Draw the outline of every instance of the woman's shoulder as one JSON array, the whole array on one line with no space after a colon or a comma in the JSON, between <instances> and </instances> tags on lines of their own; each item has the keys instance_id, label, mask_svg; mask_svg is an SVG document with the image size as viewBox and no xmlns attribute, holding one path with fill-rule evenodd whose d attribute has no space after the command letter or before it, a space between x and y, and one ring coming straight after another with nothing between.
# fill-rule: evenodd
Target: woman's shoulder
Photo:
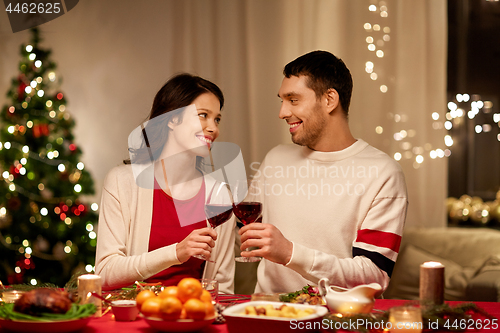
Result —
<instances>
[{"instance_id":1,"label":"woman's shoulder","mask_svg":"<svg viewBox=\"0 0 500 333\"><path fill-rule=\"evenodd\" d=\"M107 174L104 183L105 187L116 186L119 184L126 184L130 182L135 182L132 167L130 164L123 164L113 167Z\"/></svg>"},{"instance_id":2,"label":"woman's shoulder","mask_svg":"<svg viewBox=\"0 0 500 333\"><path fill-rule=\"evenodd\" d=\"M133 177L132 165L130 164L122 164L114 167L108 172L107 177L121 177L119 178L126 177Z\"/></svg>"}]
</instances>

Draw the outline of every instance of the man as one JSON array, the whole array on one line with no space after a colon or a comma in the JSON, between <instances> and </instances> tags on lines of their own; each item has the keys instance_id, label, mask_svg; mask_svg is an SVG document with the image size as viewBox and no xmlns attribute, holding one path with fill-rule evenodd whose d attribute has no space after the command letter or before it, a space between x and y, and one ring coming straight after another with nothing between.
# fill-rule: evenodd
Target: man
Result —
<instances>
[{"instance_id":1,"label":"man","mask_svg":"<svg viewBox=\"0 0 500 333\"><path fill-rule=\"evenodd\" d=\"M251 200L261 201L263 205L263 223L250 224L240 229L242 256L259 256L264 258L258 268L256 292L289 292L297 290L308 284L317 285L320 278L327 277L333 285L349 288L362 284L378 282L385 291L397 257L407 209L407 192L403 173L398 163L385 154L363 141L352 136L348 123L348 113L352 89L352 76L342 60L325 51L314 51L298 58L285 66L284 77L278 96L283 102L278 116L287 122L294 144L279 145L269 152L255 174L250 191ZM257 247L256 251L243 251L248 247Z\"/></svg>"}]
</instances>

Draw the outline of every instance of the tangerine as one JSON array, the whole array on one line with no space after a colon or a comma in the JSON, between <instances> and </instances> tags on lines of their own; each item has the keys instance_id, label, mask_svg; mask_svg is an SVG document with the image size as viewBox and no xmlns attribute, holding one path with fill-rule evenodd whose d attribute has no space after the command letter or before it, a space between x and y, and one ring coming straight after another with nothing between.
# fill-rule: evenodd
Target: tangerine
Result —
<instances>
[{"instance_id":1,"label":"tangerine","mask_svg":"<svg viewBox=\"0 0 500 333\"><path fill-rule=\"evenodd\" d=\"M187 319L201 320L205 318L206 314L206 303L200 300L195 298L191 298L184 303L184 308L186 312Z\"/></svg>"},{"instance_id":2,"label":"tangerine","mask_svg":"<svg viewBox=\"0 0 500 333\"><path fill-rule=\"evenodd\" d=\"M185 308L183 306L180 316L179 320L180 319L187 319L187 316Z\"/></svg>"},{"instance_id":3,"label":"tangerine","mask_svg":"<svg viewBox=\"0 0 500 333\"><path fill-rule=\"evenodd\" d=\"M213 306L212 302L204 302L206 306L206 314L205 318L211 318L215 317L216 313L216 311L214 305Z\"/></svg>"},{"instance_id":4,"label":"tangerine","mask_svg":"<svg viewBox=\"0 0 500 333\"><path fill-rule=\"evenodd\" d=\"M177 284L177 296L183 304L192 298L199 299L203 291L202 286L200 281L194 278L184 278Z\"/></svg>"},{"instance_id":5,"label":"tangerine","mask_svg":"<svg viewBox=\"0 0 500 333\"><path fill-rule=\"evenodd\" d=\"M141 307L145 300L150 298L152 297L156 297L156 296L154 292L148 289L146 289L141 291L140 291L136 297L137 308L138 307L140 311L141 309Z\"/></svg>"},{"instance_id":6,"label":"tangerine","mask_svg":"<svg viewBox=\"0 0 500 333\"><path fill-rule=\"evenodd\" d=\"M181 302L178 298L170 296L169 296L162 299L161 298L160 309L160 313L161 317L165 320L176 320L180 318L183 307L182 303Z\"/></svg>"},{"instance_id":7,"label":"tangerine","mask_svg":"<svg viewBox=\"0 0 500 333\"><path fill-rule=\"evenodd\" d=\"M164 290L160 292L161 293L157 296L161 298L171 297L175 297L177 298L178 289L177 286L169 286L165 288L164 289Z\"/></svg>"},{"instance_id":8,"label":"tangerine","mask_svg":"<svg viewBox=\"0 0 500 333\"><path fill-rule=\"evenodd\" d=\"M212 304L212 298L210 292L206 291L208 290L203 289L202 292L201 297L200 295L200 300L206 303L208 303Z\"/></svg>"},{"instance_id":9,"label":"tangerine","mask_svg":"<svg viewBox=\"0 0 500 333\"><path fill-rule=\"evenodd\" d=\"M152 317L161 318L160 307L161 303L161 299L157 297L152 297L145 300L141 307L141 312L144 316L148 317Z\"/></svg>"}]
</instances>

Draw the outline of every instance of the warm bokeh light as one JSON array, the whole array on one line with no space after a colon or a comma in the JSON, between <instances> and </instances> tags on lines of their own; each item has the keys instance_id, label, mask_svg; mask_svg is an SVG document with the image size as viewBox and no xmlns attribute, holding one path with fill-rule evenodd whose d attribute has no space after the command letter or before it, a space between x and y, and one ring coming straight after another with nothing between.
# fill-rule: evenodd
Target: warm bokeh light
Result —
<instances>
[{"instance_id":1,"label":"warm bokeh light","mask_svg":"<svg viewBox=\"0 0 500 333\"><path fill-rule=\"evenodd\" d=\"M454 142L453 141L452 137L450 135L446 135L444 138L445 145L449 147L453 145Z\"/></svg>"}]
</instances>

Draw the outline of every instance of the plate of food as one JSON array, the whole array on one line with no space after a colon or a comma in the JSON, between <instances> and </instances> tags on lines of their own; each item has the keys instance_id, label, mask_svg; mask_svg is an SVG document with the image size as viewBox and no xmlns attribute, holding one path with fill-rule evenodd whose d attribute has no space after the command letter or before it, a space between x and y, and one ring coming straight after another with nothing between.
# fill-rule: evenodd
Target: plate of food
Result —
<instances>
[{"instance_id":1,"label":"plate of food","mask_svg":"<svg viewBox=\"0 0 500 333\"><path fill-rule=\"evenodd\" d=\"M324 301L319 292L318 287L314 287L309 285L305 285L302 289L295 292L289 293L280 294L280 301L285 302L296 303L301 304L322 305L326 305Z\"/></svg>"},{"instance_id":2,"label":"plate of food","mask_svg":"<svg viewBox=\"0 0 500 333\"><path fill-rule=\"evenodd\" d=\"M322 318L329 312L325 306L304 304L295 304L279 302L261 301L250 301L252 302L243 303L228 307L222 313L226 321L230 333L245 333L258 332L262 333L291 332L295 332L299 330L302 332L310 332L320 330Z\"/></svg>"},{"instance_id":3,"label":"plate of food","mask_svg":"<svg viewBox=\"0 0 500 333\"><path fill-rule=\"evenodd\" d=\"M38 288L25 293L14 303L4 303L0 304L0 327L16 332L50 332L61 333L74 331L83 328L90 320L96 309L95 304L83 304L83 305L72 303L67 292L46 288Z\"/></svg>"}]
</instances>

